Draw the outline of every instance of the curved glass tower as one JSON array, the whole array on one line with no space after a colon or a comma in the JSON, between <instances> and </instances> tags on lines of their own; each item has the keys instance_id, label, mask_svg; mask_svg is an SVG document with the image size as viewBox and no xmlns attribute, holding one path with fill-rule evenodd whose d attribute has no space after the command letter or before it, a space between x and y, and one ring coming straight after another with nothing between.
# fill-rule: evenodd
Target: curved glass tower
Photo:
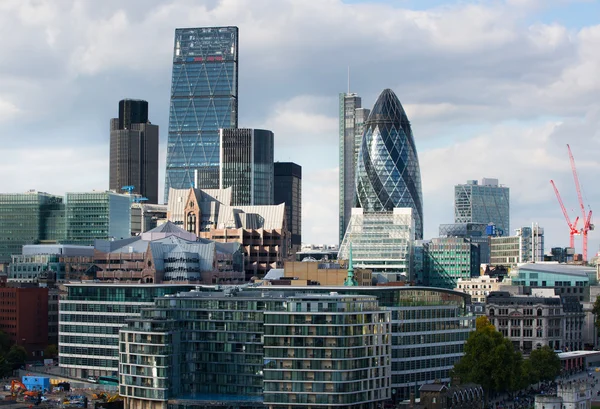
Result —
<instances>
[{"instance_id":1,"label":"curved glass tower","mask_svg":"<svg viewBox=\"0 0 600 409\"><path fill-rule=\"evenodd\" d=\"M363 136L358 159L356 175L356 205L368 212L391 211L395 208L412 208L415 220L415 240L423 239L423 206L420 169L415 145L409 120L400 102L394 92L389 89L385 89L378 98L365 124Z\"/></svg>"}]
</instances>

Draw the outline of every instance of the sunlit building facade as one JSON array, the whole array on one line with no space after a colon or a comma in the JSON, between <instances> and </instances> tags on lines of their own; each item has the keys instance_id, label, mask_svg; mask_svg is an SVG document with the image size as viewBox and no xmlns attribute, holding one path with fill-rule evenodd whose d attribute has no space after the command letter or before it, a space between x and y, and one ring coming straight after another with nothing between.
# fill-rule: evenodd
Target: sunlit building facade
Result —
<instances>
[{"instance_id":1,"label":"sunlit building facade","mask_svg":"<svg viewBox=\"0 0 600 409\"><path fill-rule=\"evenodd\" d=\"M510 203L509 188L499 184L498 179L483 178L480 185L477 180L468 180L466 184L455 185L454 211L455 217L455 223L495 224L497 235L507 235L510 231Z\"/></svg>"},{"instance_id":2,"label":"sunlit building facade","mask_svg":"<svg viewBox=\"0 0 600 409\"><path fill-rule=\"evenodd\" d=\"M238 27L206 27L204 28L184 28L176 29L175 34L169 122L165 184L165 201L167 201L170 187L177 188L188 188L194 185L195 174L197 174L198 188L219 188L219 128L236 128L238 121Z\"/></svg>"},{"instance_id":3,"label":"sunlit building facade","mask_svg":"<svg viewBox=\"0 0 600 409\"><path fill-rule=\"evenodd\" d=\"M395 208L412 208L415 223L414 238L418 240L423 238L423 202L420 170L416 147L409 120L399 100L392 90L386 88L378 98L364 126L364 131L358 158L356 173L356 207L360 207L366 212L390 212Z\"/></svg>"}]
</instances>

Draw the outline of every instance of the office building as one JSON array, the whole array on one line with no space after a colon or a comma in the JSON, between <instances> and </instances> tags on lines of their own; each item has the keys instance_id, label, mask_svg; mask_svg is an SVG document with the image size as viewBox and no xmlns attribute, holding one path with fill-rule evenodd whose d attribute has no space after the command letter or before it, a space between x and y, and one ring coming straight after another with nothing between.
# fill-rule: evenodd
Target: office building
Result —
<instances>
[{"instance_id":1,"label":"office building","mask_svg":"<svg viewBox=\"0 0 600 409\"><path fill-rule=\"evenodd\" d=\"M300 295L252 290L237 292L229 289L225 292L199 292L179 293L177 297L164 297L156 300L154 307L143 311L141 317L132 321L120 332L121 356L120 392L128 408L165 408L174 400L186 407L228 403L237 407L284 408L291 404L311 403L336 407L355 408L372 407L390 397L390 313L379 308L375 296L327 294ZM357 361L349 358L363 358L365 365L356 366ZM356 336L358 326L369 335Z\"/></svg>"},{"instance_id":2,"label":"office building","mask_svg":"<svg viewBox=\"0 0 600 409\"><path fill-rule=\"evenodd\" d=\"M386 88L378 98L365 124L363 138L359 153L356 174L356 206L364 209L365 213L372 212L390 212L395 208L411 208L415 224L414 231L414 239L423 239L423 202L420 170L416 147L409 120L399 100L392 90Z\"/></svg>"},{"instance_id":3,"label":"office building","mask_svg":"<svg viewBox=\"0 0 600 409\"><path fill-rule=\"evenodd\" d=\"M274 196L274 137L271 131L259 129L219 129L219 135L220 151L219 170L220 189L232 187L232 202L233 206L254 205L273 205ZM195 186L200 186L202 180L198 180ZM197 172L199 178L201 173Z\"/></svg>"},{"instance_id":4,"label":"office building","mask_svg":"<svg viewBox=\"0 0 600 409\"><path fill-rule=\"evenodd\" d=\"M501 280L496 277L492 277L485 275L475 277L463 278L458 278L455 290L463 292L470 295L473 303L486 303L486 298L491 292L500 290L502 286L509 286L511 283L510 279Z\"/></svg>"},{"instance_id":5,"label":"office building","mask_svg":"<svg viewBox=\"0 0 600 409\"><path fill-rule=\"evenodd\" d=\"M348 275L348 263L346 259L340 262L333 261L329 262L310 261L307 260L303 261L285 261L283 274L280 279L272 280L273 285L281 285L285 282L293 286L308 285L313 283L317 285L328 286L344 285ZM372 273L369 269L355 268L353 267L353 276L359 286L372 286Z\"/></svg>"},{"instance_id":6,"label":"office building","mask_svg":"<svg viewBox=\"0 0 600 409\"><path fill-rule=\"evenodd\" d=\"M155 228L160 224L165 223L167 219L167 205L151 204L135 201L131 203L131 235L137 235Z\"/></svg>"},{"instance_id":7,"label":"office building","mask_svg":"<svg viewBox=\"0 0 600 409\"><path fill-rule=\"evenodd\" d=\"M301 249L302 241L301 237L302 231L302 166L291 162L275 162L274 167L274 199L273 204L276 205L283 203L285 204L285 212L286 224L291 236L291 250L292 254L296 254Z\"/></svg>"},{"instance_id":8,"label":"office building","mask_svg":"<svg viewBox=\"0 0 600 409\"><path fill-rule=\"evenodd\" d=\"M148 102L141 100L126 99L119 102L119 117L110 120L110 158L109 189L120 193L123 187L130 186L130 192L138 194L147 199L149 203L158 203L158 162L159 140L159 129L157 125L152 125L148 119Z\"/></svg>"},{"instance_id":9,"label":"office building","mask_svg":"<svg viewBox=\"0 0 600 409\"><path fill-rule=\"evenodd\" d=\"M435 238L429 241L424 244L424 255L425 283L430 286L451 289L455 288L458 280L479 276L480 272L479 245L473 243L468 239L456 237L450 237L446 238Z\"/></svg>"},{"instance_id":10,"label":"office building","mask_svg":"<svg viewBox=\"0 0 600 409\"><path fill-rule=\"evenodd\" d=\"M356 166L364 128L364 124L369 114L370 110L361 107L361 98L355 93L339 93L339 100L339 199L339 242L342 243L346 228L350 219L351 209L355 207L356 191L355 187Z\"/></svg>"},{"instance_id":11,"label":"office building","mask_svg":"<svg viewBox=\"0 0 600 409\"><path fill-rule=\"evenodd\" d=\"M490 249L490 263L494 266L503 266L509 268L521 263L538 262L542 262L544 255L544 233L543 229L534 224L534 227L523 227L516 230L516 236L503 236L489 237Z\"/></svg>"},{"instance_id":12,"label":"office building","mask_svg":"<svg viewBox=\"0 0 600 409\"><path fill-rule=\"evenodd\" d=\"M351 218L345 236L338 253L338 260L349 260L350 247L352 246L354 266L372 270L373 279L378 283L382 283L411 280L412 268L413 242L415 238L415 222L413 208L396 208L391 211L367 212L361 208L353 208Z\"/></svg>"},{"instance_id":13,"label":"office building","mask_svg":"<svg viewBox=\"0 0 600 409\"><path fill-rule=\"evenodd\" d=\"M553 262L545 263L530 263L519 265L510 275L513 285L518 286L523 286L535 288L552 288L557 295L574 296L578 297L579 301L596 301L589 299L590 287L598 284L596 273L596 268L583 266L560 264Z\"/></svg>"},{"instance_id":14,"label":"office building","mask_svg":"<svg viewBox=\"0 0 600 409\"><path fill-rule=\"evenodd\" d=\"M474 180L468 180L466 184L455 185L455 190L454 205L455 223L460 223L495 224L497 235L505 235L510 233L510 207L509 188L498 184L498 179L483 178L481 184Z\"/></svg>"},{"instance_id":15,"label":"office building","mask_svg":"<svg viewBox=\"0 0 600 409\"><path fill-rule=\"evenodd\" d=\"M165 182L165 200L167 200L170 188L182 189L193 186L196 173L198 180L198 188L219 188L219 128L236 128L238 123L238 27L206 27L204 28L180 28L175 30L167 154Z\"/></svg>"},{"instance_id":16,"label":"office building","mask_svg":"<svg viewBox=\"0 0 600 409\"><path fill-rule=\"evenodd\" d=\"M12 343L24 347L30 356L37 357L42 357L44 349L48 346L48 288L32 287L25 288L15 287L0 287L0 330L6 334Z\"/></svg>"},{"instance_id":17,"label":"office building","mask_svg":"<svg viewBox=\"0 0 600 409\"><path fill-rule=\"evenodd\" d=\"M116 240L127 238L131 236L131 209L130 196L107 191L103 192L65 193L66 235L65 243L81 245L93 245L95 239Z\"/></svg>"},{"instance_id":18,"label":"office building","mask_svg":"<svg viewBox=\"0 0 600 409\"><path fill-rule=\"evenodd\" d=\"M480 263L487 264L490 262L490 256L489 239L486 232L487 224L473 223L453 223L449 224L440 224L439 229L439 238L452 237L469 238L472 244L478 244L480 251Z\"/></svg>"},{"instance_id":19,"label":"office building","mask_svg":"<svg viewBox=\"0 0 600 409\"><path fill-rule=\"evenodd\" d=\"M55 242L64 238L65 232L65 218L63 198L43 192L29 191L25 193L6 193L0 194L0 264L10 264L12 254L21 254L23 245L44 242Z\"/></svg>"},{"instance_id":20,"label":"office building","mask_svg":"<svg viewBox=\"0 0 600 409\"><path fill-rule=\"evenodd\" d=\"M87 283L66 283L67 295L60 301L59 332L59 364L64 374L69 377L84 379L90 376L106 376L114 379L114 384L118 384L119 360L119 329L126 324L126 320L138 316L142 308L151 307L155 298L193 289L194 285L164 284L117 283L111 284L89 282Z\"/></svg>"},{"instance_id":21,"label":"office building","mask_svg":"<svg viewBox=\"0 0 600 409\"><path fill-rule=\"evenodd\" d=\"M248 282L252 277L261 278L272 268L282 268L285 261L290 253L290 234L286 224L285 211L285 204L266 206L231 206L232 190L228 189L171 189L169 198L168 213L169 220L176 224L180 224L187 231L195 234L199 237L223 243L237 242L243 245L245 255L245 266L246 278Z\"/></svg>"}]
</instances>

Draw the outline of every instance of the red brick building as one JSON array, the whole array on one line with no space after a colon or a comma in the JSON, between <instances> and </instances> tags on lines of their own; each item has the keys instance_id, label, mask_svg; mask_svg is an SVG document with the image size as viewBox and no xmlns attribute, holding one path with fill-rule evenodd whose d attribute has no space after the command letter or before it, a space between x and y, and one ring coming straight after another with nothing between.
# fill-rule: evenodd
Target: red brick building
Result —
<instances>
[{"instance_id":1,"label":"red brick building","mask_svg":"<svg viewBox=\"0 0 600 409\"><path fill-rule=\"evenodd\" d=\"M0 287L0 330L6 333L12 342L25 347L29 354L33 356L42 356L44 350L48 344L48 289L36 287L23 288L19 287Z\"/></svg>"}]
</instances>

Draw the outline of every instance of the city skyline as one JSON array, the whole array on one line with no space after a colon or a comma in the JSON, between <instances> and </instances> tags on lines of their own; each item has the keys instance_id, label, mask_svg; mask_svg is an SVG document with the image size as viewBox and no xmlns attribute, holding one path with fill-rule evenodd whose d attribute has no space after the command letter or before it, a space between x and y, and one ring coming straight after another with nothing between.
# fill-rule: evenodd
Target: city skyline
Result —
<instances>
[{"instance_id":1,"label":"city skyline","mask_svg":"<svg viewBox=\"0 0 600 409\"><path fill-rule=\"evenodd\" d=\"M600 83L596 75L600 60L594 51L600 41L600 28L590 16L598 15L598 4L510 0L505 2L380 1L322 2L210 2L196 6L184 1L154 2L106 2L96 8L74 3L2 4L0 21L15 35L0 41L0 52L13 57L10 65L0 65L0 111L5 157L2 169L9 177L0 184L1 192L23 192L32 188L54 194L75 191L105 190L108 186L108 141L106 119L114 116L114 106L123 97L148 100L152 122L167 130L174 29L180 27L238 26L240 30L239 127L272 129L276 136L275 161L293 161L303 167L303 241L334 244L338 236L338 95L347 89L347 68L350 64L350 91L360 94L364 107L371 107L382 89L391 88L399 96L411 121L421 168L424 202L425 238L436 237L439 224L453 222L453 186L469 179L498 178L511 189L511 226L525 226L537 221L545 230L547 247L568 245L568 230L548 180L554 179L573 218L578 206L565 144L571 143L587 203L596 210L600 197L593 189L594 174L599 168ZM159 192L163 191L167 137L161 138ZM590 233L590 257L598 250L599 239ZM330 15L340 16L334 21L327 21ZM44 73L34 67L44 65ZM575 239L580 252L581 239Z\"/></svg>"}]
</instances>

